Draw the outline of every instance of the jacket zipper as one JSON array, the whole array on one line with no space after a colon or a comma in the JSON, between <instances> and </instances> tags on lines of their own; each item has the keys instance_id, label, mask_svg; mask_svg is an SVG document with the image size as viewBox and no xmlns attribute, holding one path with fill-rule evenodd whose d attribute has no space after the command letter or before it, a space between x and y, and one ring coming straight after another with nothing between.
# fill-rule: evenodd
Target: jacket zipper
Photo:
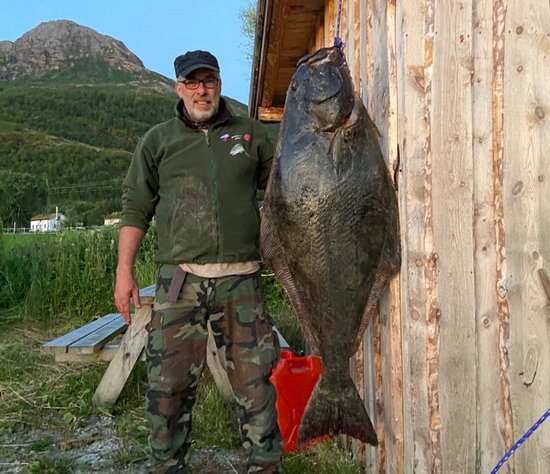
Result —
<instances>
[{"instance_id":1,"label":"jacket zipper","mask_svg":"<svg viewBox=\"0 0 550 474\"><path fill-rule=\"evenodd\" d=\"M206 144L207 144L211 167L211 176L213 187L213 191L215 208L216 230L216 255L218 258L220 254L221 238L220 231L221 227L220 220L220 213L219 190L217 178L217 167L216 162L211 149L210 142L210 128L205 134Z\"/></svg>"}]
</instances>

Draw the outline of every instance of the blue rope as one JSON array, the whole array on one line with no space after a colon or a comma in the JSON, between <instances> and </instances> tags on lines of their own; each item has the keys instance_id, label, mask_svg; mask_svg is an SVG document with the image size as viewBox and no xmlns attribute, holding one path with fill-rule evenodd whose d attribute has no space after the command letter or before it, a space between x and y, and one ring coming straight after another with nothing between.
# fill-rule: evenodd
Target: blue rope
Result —
<instances>
[{"instance_id":1,"label":"blue rope","mask_svg":"<svg viewBox=\"0 0 550 474\"><path fill-rule=\"evenodd\" d=\"M506 453L491 472L491 474L495 474L517 449L530 437L533 433L550 415L550 407L543 415L539 420L537 420L533 426L509 449Z\"/></svg>"},{"instance_id":2,"label":"blue rope","mask_svg":"<svg viewBox=\"0 0 550 474\"><path fill-rule=\"evenodd\" d=\"M341 45L342 41L340 37L341 13L342 9L342 2L343 1L339 0L338 14L337 21L337 27L335 41L335 46L341 47L340 46L336 44L338 40Z\"/></svg>"},{"instance_id":3,"label":"blue rope","mask_svg":"<svg viewBox=\"0 0 550 474\"><path fill-rule=\"evenodd\" d=\"M336 35L334 39L334 46L339 48L341 51L344 59L344 63L348 64L347 63L344 50L344 44L342 39L340 36L341 17L342 9L342 0L339 0L338 12L336 30Z\"/></svg>"}]
</instances>

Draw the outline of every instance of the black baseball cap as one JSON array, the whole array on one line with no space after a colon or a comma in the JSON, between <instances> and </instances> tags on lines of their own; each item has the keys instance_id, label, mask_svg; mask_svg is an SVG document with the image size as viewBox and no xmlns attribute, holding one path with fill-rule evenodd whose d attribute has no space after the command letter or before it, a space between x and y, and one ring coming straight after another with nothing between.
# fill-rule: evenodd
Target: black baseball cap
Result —
<instances>
[{"instance_id":1,"label":"black baseball cap","mask_svg":"<svg viewBox=\"0 0 550 474\"><path fill-rule=\"evenodd\" d=\"M174 62L176 78L181 76L186 77L192 72L197 69L203 68L212 70L218 72L220 71L217 59L210 53L206 51L198 50L196 51L189 51L184 54L177 57Z\"/></svg>"}]
</instances>

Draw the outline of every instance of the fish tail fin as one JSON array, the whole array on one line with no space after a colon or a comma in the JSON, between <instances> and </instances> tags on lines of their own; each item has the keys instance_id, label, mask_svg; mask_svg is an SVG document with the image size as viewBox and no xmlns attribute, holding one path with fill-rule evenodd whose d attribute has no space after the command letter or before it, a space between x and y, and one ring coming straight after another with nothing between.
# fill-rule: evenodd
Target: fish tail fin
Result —
<instances>
[{"instance_id":1,"label":"fish tail fin","mask_svg":"<svg viewBox=\"0 0 550 474\"><path fill-rule=\"evenodd\" d=\"M299 442L302 446L309 441L327 434L346 434L375 446L378 444L376 433L368 414L354 384L349 376L340 376L336 380L321 375L312 393L303 415L299 431Z\"/></svg>"}]
</instances>

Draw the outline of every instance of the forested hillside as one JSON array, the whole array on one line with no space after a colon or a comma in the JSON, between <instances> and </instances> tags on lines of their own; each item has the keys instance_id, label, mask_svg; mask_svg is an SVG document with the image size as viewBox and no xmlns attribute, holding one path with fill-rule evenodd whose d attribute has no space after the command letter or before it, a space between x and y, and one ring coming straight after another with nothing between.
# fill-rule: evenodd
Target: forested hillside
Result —
<instances>
[{"instance_id":1,"label":"forested hillside","mask_svg":"<svg viewBox=\"0 0 550 474\"><path fill-rule=\"evenodd\" d=\"M131 153L140 136L154 124L172 117L175 95L116 85L88 86L66 84L62 86L51 84L18 84L12 82L0 92L0 168L20 173L29 173L46 181L48 192L48 197L42 209L35 209L30 214L51 211L57 206L74 222L86 225L101 224L106 214L120 209L120 184L131 158ZM18 222L17 226L28 226L27 222Z\"/></svg>"},{"instance_id":2,"label":"forested hillside","mask_svg":"<svg viewBox=\"0 0 550 474\"><path fill-rule=\"evenodd\" d=\"M37 181L28 190L46 187L42 205L36 206L37 199L29 200L33 208L4 213L4 206L0 206L0 218L4 226L28 227L30 215L53 211L57 205L60 211L69 217L69 223L87 225L102 224L105 215L120 210L121 183L129 164L133 150L140 137L151 127L174 116L175 95L172 80L144 68L139 60L110 37L97 37L109 46L105 62L97 51L92 58L84 49L77 53L83 55L54 65L46 64L43 69L37 69L37 57L29 58L28 45L15 43L8 45L11 56L0 57L0 123L0 170L9 170L19 183L30 183L33 178ZM51 30L68 28L73 44L78 35L99 35L92 31L70 22L53 22L39 26L33 35L49 35ZM6 204L13 203L13 179L8 183L5 178L0 184L0 199ZM233 112L239 115L248 115L246 106L227 98ZM112 66L114 48L121 50L118 69ZM71 48L71 54L84 46L74 43ZM0 54L5 47L5 43L0 42Z\"/></svg>"}]
</instances>

